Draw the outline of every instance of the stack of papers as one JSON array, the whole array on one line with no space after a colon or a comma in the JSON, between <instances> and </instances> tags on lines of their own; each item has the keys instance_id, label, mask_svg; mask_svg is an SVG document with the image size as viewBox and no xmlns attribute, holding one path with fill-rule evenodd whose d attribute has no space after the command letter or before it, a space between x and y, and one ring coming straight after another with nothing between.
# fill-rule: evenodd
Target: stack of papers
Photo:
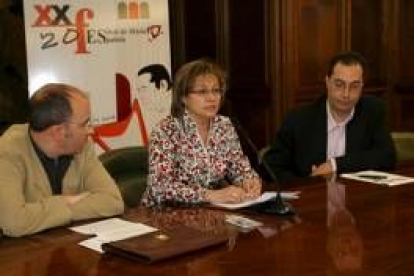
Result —
<instances>
[{"instance_id":1,"label":"stack of papers","mask_svg":"<svg viewBox=\"0 0 414 276\"><path fill-rule=\"evenodd\" d=\"M341 177L349 179L378 184L382 185L393 186L410 183L414 183L414 178L400 175L377 171L371 170L363 171L353 173L349 173L341 174Z\"/></svg>"},{"instance_id":2,"label":"stack of papers","mask_svg":"<svg viewBox=\"0 0 414 276\"><path fill-rule=\"evenodd\" d=\"M238 203L210 203L214 206L226 209L233 210L242 208L254 205L260 203L268 201L276 197L277 193L275 192L265 192L258 198L254 200L246 201ZM283 199L295 199L299 198L299 191L294 191L292 192L281 192L281 195Z\"/></svg>"},{"instance_id":3,"label":"stack of papers","mask_svg":"<svg viewBox=\"0 0 414 276\"><path fill-rule=\"evenodd\" d=\"M158 230L158 229L140 223L136 223L117 218L112 218L97 222L75 227L70 227L71 230L82 234L91 235L96 235L89 239L83 241L79 243L80 245L96 251L102 253L103 251L101 245L108 242L117 241L136 236L141 235Z\"/></svg>"}]
</instances>

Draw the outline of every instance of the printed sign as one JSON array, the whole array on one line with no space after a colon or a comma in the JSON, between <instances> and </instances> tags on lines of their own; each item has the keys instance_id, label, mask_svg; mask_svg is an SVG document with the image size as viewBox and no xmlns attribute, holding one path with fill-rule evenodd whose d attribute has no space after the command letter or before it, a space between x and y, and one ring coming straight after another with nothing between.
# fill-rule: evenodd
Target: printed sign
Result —
<instances>
[{"instance_id":1,"label":"printed sign","mask_svg":"<svg viewBox=\"0 0 414 276\"><path fill-rule=\"evenodd\" d=\"M29 86L30 94L46 83L57 82L73 85L85 91L90 95L92 115L91 122L94 126L93 138L100 152L111 149L134 145L147 145L150 131L158 121L169 113L171 98L171 70L168 7L168 0L129 0L65 0L44 1L24 0Z\"/></svg>"}]
</instances>

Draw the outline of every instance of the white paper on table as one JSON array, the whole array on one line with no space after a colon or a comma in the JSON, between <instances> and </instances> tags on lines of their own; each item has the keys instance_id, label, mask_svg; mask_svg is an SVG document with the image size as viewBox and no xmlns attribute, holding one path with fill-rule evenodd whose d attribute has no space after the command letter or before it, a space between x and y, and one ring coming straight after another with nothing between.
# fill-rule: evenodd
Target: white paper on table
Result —
<instances>
[{"instance_id":1,"label":"white paper on table","mask_svg":"<svg viewBox=\"0 0 414 276\"><path fill-rule=\"evenodd\" d=\"M80 242L79 245L80 245L89 249L96 251L100 253L104 253L104 251L102 249L102 244L106 242L99 237L94 237Z\"/></svg>"},{"instance_id":2,"label":"white paper on table","mask_svg":"<svg viewBox=\"0 0 414 276\"><path fill-rule=\"evenodd\" d=\"M254 200L246 201L238 203L210 203L214 206L232 210L237 209L238 209L250 206L260 203L268 201L276 197L277 193L275 192L265 192L258 198ZM298 199L299 197L299 191L294 191L292 192L281 192L281 195L283 199Z\"/></svg>"},{"instance_id":3,"label":"white paper on table","mask_svg":"<svg viewBox=\"0 0 414 276\"><path fill-rule=\"evenodd\" d=\"M83 246L101 253L103 252L101 246L104 243L121 240L132 237L141 235L158 230L145 224L132 222L117 218L112 218L97 222L74 227L69 228L73 231L83 234L96 235L96 236L78 243Z\"/></svg>"},{"instance_id":4,"label":"white paper on table","mask_svg":"<svg viewBox=\"0 0 414 276\"><path fill-rule=\"evenodd\" d=\"M410 183L414 182L414 178L401 175L378 171L370 170L365 170L367 171L362 171L354 173L347 173L341 174L341 177L354 180L372 183L389 186L393 186Z\"/></svg>"}]
</instances>

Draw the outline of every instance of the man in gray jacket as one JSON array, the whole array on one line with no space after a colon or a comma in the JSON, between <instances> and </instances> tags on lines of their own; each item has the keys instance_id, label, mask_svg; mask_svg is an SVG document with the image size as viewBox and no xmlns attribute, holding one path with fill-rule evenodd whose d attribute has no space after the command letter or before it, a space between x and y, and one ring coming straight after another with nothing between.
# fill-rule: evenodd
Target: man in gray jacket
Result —
<instances>
[{"instance_id":1,"label":"man in gray jacket","mask_svg":"<svg viewBox=\"0 0 414 276\"><path fill-rule=\"evenodd\" d=\"M88 139L90 129L90 104L87 96L77 88L63 84L48 84L39 89L30 99L29 124L12 125L0 139L0 229L5 235L18 237L38 232L50 228L67 224L73 221L91 218L114 216L123 212L124 206L119 190L114 182L95 155L92 144Z\"/></svg>"}]
</instances>

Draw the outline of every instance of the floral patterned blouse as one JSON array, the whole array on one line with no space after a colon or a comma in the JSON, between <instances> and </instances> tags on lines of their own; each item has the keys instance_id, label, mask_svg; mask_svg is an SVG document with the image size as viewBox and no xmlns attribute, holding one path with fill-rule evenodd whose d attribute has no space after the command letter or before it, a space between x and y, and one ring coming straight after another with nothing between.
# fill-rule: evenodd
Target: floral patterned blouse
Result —
<instances>
[{"instance_id":1,"label":"floral patterned blouse","mask_svg":"<svg viewBox=\"0 0 414 276\"><path fill-rule=\"evenodd\" d=\"M243 153L235 130L230 120L226 117L218 115L211 122L206 144L205 146L198 132L196 124L186 112L182 118L175 118L170 115L161 121L152 131L149 148L150 155L149 160L149 169L148 186L143 198L143 204L149 206L170 202L191 204L203 202L206 189L212 188L210 183L225 179L236 185L240 185L244 180L258 177L256 173L251 167L247 157Z\"/></svg>"}]
</instances>

